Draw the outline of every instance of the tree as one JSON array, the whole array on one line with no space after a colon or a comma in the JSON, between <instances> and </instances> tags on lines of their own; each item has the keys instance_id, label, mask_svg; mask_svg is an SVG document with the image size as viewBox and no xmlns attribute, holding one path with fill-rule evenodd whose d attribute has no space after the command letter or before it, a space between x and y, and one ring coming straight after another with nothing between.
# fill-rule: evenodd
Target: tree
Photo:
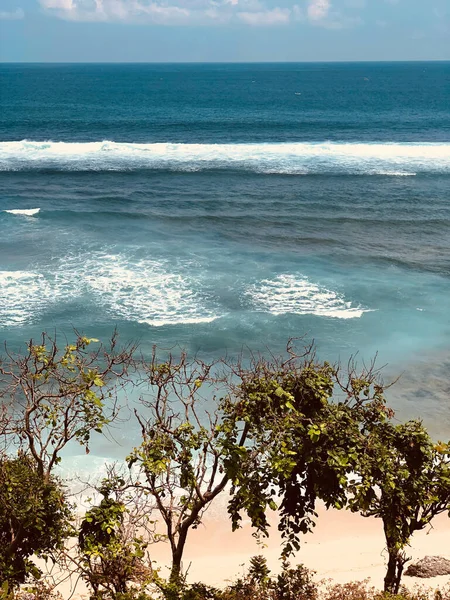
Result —
<instances>
[{"instance_id":1,"label":"tree","mask_svg":"<svg viewBox=\"0 0 450 600\"><path fill-rule=\"evenodd\" d=\"M391 415L385 404L382 387L375 383L376 373L373 366L358 377L351 366L347 379L342 380L340 370L327 363L318 362L311 347L299 355L289 346L290 359L255 360L248 369L239 373L241 382L236 391L237 400L228 405L226 426L232 429L236 420L243 420L247 427L247 437L252 444L244 453L237 444L234 449L230 448L224 467L232 482L232 498L228 506L234 530L238 527L244 511L250 518L253 526L263 535L269 534L268 511L278 509L281 517L279 527L284 543L283 553L286 557L299 548L301 536L313 529L316 516L315 508L318 500L322 500L327 507L343 508L347 502L348 477L356 467L363 444L361 431L371 423L383 422ZM241 460L236 471L235 454L240 452Z\"/></svg>"},{"instance_id":2,"label":"tree","mask_svg":"<svg viewBox=\"0 0 450 600\"><path fill-rule=\"evenodd\" d=\"M115 333L108 347L99 346L95 352L89 352L89 346L98 342L79 335L73 344L67 343L60 349L56 341L44 333L40 345L30 341L25 354L12 354L7 347L0 363L0 457L2 468L1 494L5 499L1 535L5 543L2 547L4 564L10 583L17 584L36 571L30 559L34 552L40 555L61 549L62 541L68 532L69 509L62 489L51 473L60 460L63 448L72 441L79 442L89 453L89 443L93 432L100 432L117 417L118 409L115 386L125 381L129 369L133 364L133 346L117 350L117 337ZM14 508L14 512L8 513L9 502Z\"/></svg>"},{"instance_id":3,"label":"tree","mask_svg":"<svg viewBox=\"0 0 450 600\"><path fill-rule=\"evenodd\" d=\"M357 478L353 480L349 489L352 494L350 505L352 511L358 511L364 516L374 516L382 520L388 555L388 562L384 585L385 591L398 594L404 565L407 560L404 549L409 543L414 532L425 528L437 514L450 510L450 445L442 443L434 444L422 423L416 419L402 424L395 425L389 421L373 424L364 433L364 444L358 456Z\"/></svg>"},{"instance_id":4,"label":"tree","mask_svg":"<svg viewBox=\"0 0 450 600\"><path fill-rule=\"evenodd\" d=\"M287 561L283 561L281 572L276 576L271 576L264 556L255 556L250 559L250 566L246 575L230 585L222 592L212 596L212 600L315 600L319 597L317 584L313 580L314 573L302 565L297 565L294 569ZM203 600L203 597L196 596L193 600Z\"/></svg>"},{"instance_id":5,"label":"tree","mask_svg":"<svg viewBox=\"0 0 450 600\"><path fill-rule=\"evenodd\" d=\"M204 512L215 498L225 490L229 478L223 469L223 460L226 441L232 437L241 445L245 444L246 432L235 429L226 432L220 428L221 418L221 408L214 398L210 400L211 412L205 403L205 393L214 395L215 388L225 382L216 373L217 364L208 364L196 359L190 361L183 352L178 360L171 355L164 362L160 362L154 349L151 362L146 367L150 393L141 398L142 410L135 412L142 431L142 444L133 450L127 460L137 479L136 485L145 490L154 498L156 507L163 520L172 555L172 564L169 582L174 594L182 582L182 558L189 530L199 525Z\"/></svg>"},{"instance_id":6,"label":"tree","mask_svg":"<svg viewBox=\"0 0 450 600\"><path fill-rule=\"evenodd\" d=\"M62 449L73 440L83 445L88 453L92 432L100 432L117 417L118 409L114 386L124 381L133 361L133 346L117 350L117 334L113 335L108 347L99 346L95 352L89 352L89 346L99 341L78 335L73 344L67 344L60 350L56 340L43 333L40 345L30 341L25 355L13 354L6 348L6 355L0 362L0 450L6 453L18 447L35 462L38 474L48 482L52 470L59 461Z\"/></svg>"},{"instance_id":7,"label":"tree","mask_svg":"<svg viewBox=\"0 0 450 600\"><path fill-rule=\"evenodd\" d=\"M167 599L180 598L186 589L181 565L189 531L197 527L213 501L226 490L230 493L228 509L233 529L239 528L243 512L248 515L257 535L269 535L269 511L279 510L284 559L299 548L301 537L315 526L317 500L329 507L346 508L382 519L389 557L384 589L398 592L405 557L404 550L414 532L427 526L435 515L450 509L450 445L433 443L420 421L395 425L373 366L359 374L351 363L345 378L338 367L317 360L312 345L298 353L290 342L287 357L252 357L246 367L242 359L234 363L189 360L185 354L160 360L155 348L149 363L145 363L142 382L149 384L135 412L143 442L128 455L126 476L112 470L97 490L101 498L87 512L81 524L76 557L61 548L69 529L70 509L62 486L52 473L66 444L78 441L88 452L92 432L100 433L118 416L117 385L127 384L129 370L135 367L133 345L119 351L115 334L108 348L89 349L98 341L78 336L76 342L60 347L44 333L41 344L30 343L24 356L7 353L0 367L0 567L13 587L36 572L30 557L60 551L90 585L95 599L124 600L137 596L143 599L150 579ZM155 575L145 554L147 545L156 539L150 520L155 509L160 513L173 556L169 583ZM286 580L279 580L281 598L291 598L304 583L301 569L290 570L285 562ZM264 578L256 586L271 579L256 558L251 568ZM147 526L145 537L137 532Z\"/></svg>"},{"instance_id":8,"label":"tree","mask_svg":"<svg viewBox=\"0 0 450 600\"><path fill-rule=\"evenodd\" d=\"M125 480L111 471L108 478L104 479L99 489L101 497L100 502L87 511L79 527L78 540L78 558L69 557L76 564L81 575L93 591L92 600L120 600L126 597L131 599L133 591L136 595L152 580L152 569L147 566L145 556L148 543L143 534L149 532L145 501L141 503L142 498L129 494Z\"/></svg>"},{"instance_id":9,"label":"tree","mask_svg":"<svg viewBox=\"0 0 450 600\"><path fill-rule=\"evenodd\" d=\"M141 400L146 416L136 413L141 425L143 442L128 458L129 468L138 468L137 481L152 495L165 524L172 553L171 583L176 586L182 582L182 558L189 530L197 527L211 502L229 486L231 495L228 507L233 529L239 528L242 512L247 513L257 534L268 535L268 511L281 509L280 528L285 541L284 554L288 555L299 547L300 535L313 528L316 500L323 500L327 506L345 506L348 476L356 464L361 444L361 429L370 422L386 419L389 413L385 407L382 387L373 384L375 375L371 370L359 378L350 376L345 386L340 380L339 370L326 363L317 362L311 345L298 355L290 344L288 360L255 358L246 369L241 361L233 364L207 364L197 360L189 361L183 353L178 361L171 356L164 362L158 361L155 350L148 371L150 394ZM331 401L336 389L343 398Z\"/></svg>"},{"instance_id":10,"label":"tree","mask_svg":"<svg viewBox=\"0 0 450 600\"><path fill-rule=\"evenodd\" d=\"M6 582L11 590L31 577L39 577L40 571L29 558L33 555L43 556L61 548L69 532L69 523L72 515L70 506L65 497L65 492L59 481L52 477L44 481L34 461L29 457L20 454L13 458L0 455L0 584Z\"/></svg>"}]
</instances>

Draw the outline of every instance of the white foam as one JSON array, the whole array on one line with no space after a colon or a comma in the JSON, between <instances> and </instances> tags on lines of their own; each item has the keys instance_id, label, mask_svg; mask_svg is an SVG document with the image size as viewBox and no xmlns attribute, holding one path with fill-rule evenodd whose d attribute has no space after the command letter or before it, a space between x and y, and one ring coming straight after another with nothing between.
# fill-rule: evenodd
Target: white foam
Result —
<instances>
[{"instance_id":1,"label":"white foam","mask_svg":"<svg viewBox=\"0 0 450 600\"><path fill-rule=\"evenodd\" d=\"M415 176L418 174L414 172L413 172L391 171L380 171L373 174L388 176L402 177Z\"/></svg>"},{"instance_id":2,"label":"white foam","mask_svg":"<svg viewBox=\"0 0 450 600\"><path fill-rule=\"evenodd\" d=\"M189 274L189 264L182 269L186 274L171 271L168 264L147 259L135 260L119 255L98 252L85 255L73 255L64 259L50 271L40 273L23 271L0 271L0 326L16 326L31 322L43 311L55 303L87 296L113 317L148 324L156 327L168 325L212 322L220 316L208 306L199 289L202 284Z\"/></svg>"},{"instance_id":3,"label":"white foam","mask_svg":"<svg viewBox=\"0 0 450 600\"><path fill-rule=\"evenodd\" d=\"M411 175L424 171L450 172L450 143L345 143L335 142L311 143L193 144L161 143L143 144L106 141L98 142L47 142L22 140L0 143L0 170L15 170L39 168L52 168L64 170L97 170L168 169L190 171L212 168L240 168L263 172L295 174L331 172L357 174Z\"/></svg>"},{"instance_id":4,"label":"white foam","mask_svg":"<svg viewBox=\"0 0 450 600\"><path fill-rule=\"evenodd\" d=\"M52 302L57 298L52 287L42 274L25 271L0 271L0 326L21 325L33 321L35 317L44 307Z\"/></svg>"},{"instance_id":5,"label":"white foam","mask_svg":"<svg viewBox=\"0 0 450 600\"><path fill-rule=\"evenodd\" d=\"M37 208L33 209L16 209L4 210L4 212L11 214L17 215L32 216L39 213L40 212L40 208Z\"/></svg>"},{"instance_id":6,"label":"white foam","mask_svg":"<svg viewBox=\"0 0 450 600\"><path fill-rule=\"evenodd\" d=\"M56 303L84 297L83 302L88 298L113 318L148 324L155 327L182 324L209 323L224 315L203 292L203 284L195 275L196 268L186 264L173 269L168 262L146 259L133 260L123 255L98 252L86 255L73 255L65 258L59 265L45 273L22 271L0 271L0 326L16 326L32 322L44 311ZM311 282L306 277L283 273L273 279L266 279L249 286L244 294L252 310L267 312L277 315L288 313L297 314L306 314L343 319L358 318L369 309L353 305L340 294Z\"/></svg>"},{"instance_id":7,"label":"white foam","mask_svg":"<svg viewBox=\"0 0 450 600\"><path fill-rule=\"evenodd\" d=\"M256 310L278 315L290 313L295 314L311 314L323 317L328 317L344 319L358 318L369 309L354 306L341 295L311 282L305 277L299 277L289 274L282 274L270 280L265 280L251 286L246 293Z\"/></svg>"},{"instance_id":8,"label":"white foam","mask_svg":"<svg viewBox=\"0 0 450 600\"><path fill-rule=\"evenodd\" d=\"M106 254L102 256L96 256L84 263L83 271L79 275L100 303L106 307L115 315L125 319L149 324L153 326L210 322L219 317L207 306L198 289L199 285L194 276L184 275L170 270L169 266L160 261L144 259L133 261L119 255ZM189 265L185 270L189 274Z\"/></svg>"}]
</instances>

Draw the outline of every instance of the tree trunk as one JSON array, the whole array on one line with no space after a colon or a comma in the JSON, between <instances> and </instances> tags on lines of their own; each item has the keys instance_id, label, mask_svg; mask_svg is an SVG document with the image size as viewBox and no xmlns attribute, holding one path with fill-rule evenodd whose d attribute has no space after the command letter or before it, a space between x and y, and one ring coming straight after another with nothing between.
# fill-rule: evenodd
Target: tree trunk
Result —
<instances>
[{"instance_id":1,"label":"tree trunk","mask_svg":"<svg viewBox=\"0 0 450 600\"><path fill-rule=\"evenodd\" d=\"M401 553L396 548L388 548L389 557L387 571L384 580L384 591L393 594L398 594L405 560Z\"/></svg>"},{"instance_id":2,"label":"tree trunk","mask_svg":"<svg viewBox=\"0 0 450 600\"><path fill-rule=\"evenodd\" d=\"M178 540L176 541L174 537L169 536L171 544L172 554L172 566L169 581L173 588L181 590L183 582L181 567L183 553L188 533L193 524L197 519L200 512L209 501L207 503L203 500L193 507L189 518L185 519L181 525L179 531ZM174 596L174 598L178 598L178 596Z\"/></svg>"},{"instance_id":3,"label":"tree trunk","mask_svg":"<svg viewBox=\"0 0 450 600\"><path fill-rule=\"evenodd\" d=\"M183 554L188 532L188 527L183 527L180 532L177 544L172 547L172 566L169 581L174 591L181 591L182 582L182 571L181 567ZM179 598L178 594L174 593L173 598Z\"/></svg>"},{"instance_id":4,"label":"tree trunk","mask_svg":"<svg viewBox=\"0 0 450 600\"><path fill-rule=\"evenodd\" d=\"M177 550L173 553L172 558L172 564L170 576L170 582L177 585L180 583L181 577L181 565L182 555L177 546Z\"/></svg>"}]
</instances>

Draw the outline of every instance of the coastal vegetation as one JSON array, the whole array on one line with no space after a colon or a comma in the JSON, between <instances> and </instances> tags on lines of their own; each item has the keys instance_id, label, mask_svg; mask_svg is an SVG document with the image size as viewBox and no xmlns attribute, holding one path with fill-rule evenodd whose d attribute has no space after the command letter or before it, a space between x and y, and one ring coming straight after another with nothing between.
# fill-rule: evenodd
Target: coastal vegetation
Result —
<instances>
[{"instance_id":1,"label":"coastal vegetation","mask_svg":"<svg viewBox=\"0 0 450 600\"><path fill-rule=\"evenodd\" d=\"M0 598L52 598L52 582L43 565L54 564L86 582L92 600L218 600L371 599L400 597L409 600L426 597L401 590L402 570L408 559L405 552L415 531L425 528L437 514L450 511L450 445L433 441L420 421L397 422L386 400L386 389L374 364L359 371L353 362L345 368L319 360L312 345L299 349L291 340L283 357L254 356L208 362L185 354L154 349L150 359L141 358L135 345L121 347L116 333L106 346L76 333L74 343L44 335L38 343L31 341L23 354L6 351L0 367ZM318 501L328 508L346 509L380 519L389 557L382 595L363 584L320 589L303 566L293 567L288 563L316 522ZM272 577L263 557L252 557L247 575L222 590L188 582L183 565L184 549L191 530L199 526L207 510L221 497L225 499L232 530L238 529L244 517L250 520L255 536L262 540L270 535L269 515L276 513L282 538L280 574ZM140 442L123 453L123 461L109 465L99 481L89 481L77 495L68 479L61 476L65 450L77 443L89 455L93 436L110 435L117 427L130 426L126 420L133 420L140 432ZM173 559L167 579L152 559L152 546L167 542ZM138 392L138 400L127 399L128 388ZM440 591L440 600L450 597L448 591ZM25 583L35 592L19 591Z\"/></svg>"}]
</instances>

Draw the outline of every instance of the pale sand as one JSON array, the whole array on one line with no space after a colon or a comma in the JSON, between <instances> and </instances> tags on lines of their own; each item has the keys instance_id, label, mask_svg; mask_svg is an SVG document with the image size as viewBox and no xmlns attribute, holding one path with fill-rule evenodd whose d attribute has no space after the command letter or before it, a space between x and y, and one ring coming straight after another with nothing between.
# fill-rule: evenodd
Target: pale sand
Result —
<instances>
[{"instance_id":1,"label":"pale sand","mask_svg":"<svg viewBox=\"0 0 450 600\"><path fill-rule=\"evenodd\" d=\"M369 578L375 587L382 587L386 560L382 523L379 519L361 517L348 511L327 510L321 508L314 533L304 537L300 551L291 560L291 565L301 563L317 572L317 578L329 578L341 583ZM258 553L265 556L272 571L276 573L279 569L280 540L274 519L270 538L266 542L267 548L259 547L251 534L251 529L247 523L240 531L232 533L228 522L224 520L213 520L206 518L203 525L197 530L191 532L185 552L184 567L189 566L189 581L201 580L206 583L219 586L243 572L242 564L248 565L249 558ZM450 559L450 520L446 513L434 519L433 528L416 533L407 552L414 560L429 555L438 555ZM422 580L405 576L404 583L409 586L418 583L425 583L435 586L450 582L450 576ZM160 549L155 559L163 560Z\"/></svg>"},{"instance_id":2,"label":"pale sand","mask_svg":"<svg viewBox=\"0 0 450 600\"><path fill-rule=\"evenodd\" d=\"M292 565L300 563L317 572L316 580L331 579L338 583L368 579L376 588L382 588L386 560L381 520L365 518L347 511L327 510L321 508L314 533L304 537L300 551L291 561ZM190 532L184 558L184 568L189 567L188 582L201 581L211 585L224 586L229 581L243 574L251 556L262 553L267 559L269 567L275 574L279 569L280 540L276 527L276 520L274 516L270 539L265 541L266 547L258 546L248 523L240 530L233 533L225 515L220 516L216 513L213 517L206 515L204 522L198 529ZM445 513L434 519L433 527L415 534L407 553L415 560L428 555L437 555L450 559L450 520ZM427 579L404 577L402 582L410 588L419 583L435 588L450 583L450 576ZM151 547L151 557L162 567L170 564L170 555L167 543L160 543ZM59 588L65 599L70 597L70 587L67 582ZM75 598L84 591L82 585L77 585ZM165 575L169 572L163 569L161 574Z\"/></svg>"}]
</instances>

